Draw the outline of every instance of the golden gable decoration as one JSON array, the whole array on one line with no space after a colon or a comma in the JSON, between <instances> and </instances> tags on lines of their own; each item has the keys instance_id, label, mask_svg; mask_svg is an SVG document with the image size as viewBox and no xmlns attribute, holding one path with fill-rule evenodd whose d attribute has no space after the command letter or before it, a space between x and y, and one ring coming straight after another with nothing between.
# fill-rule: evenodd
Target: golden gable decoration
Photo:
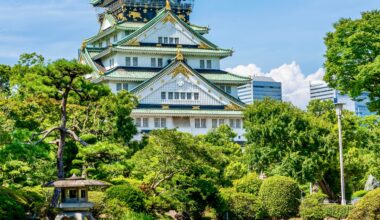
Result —
<instances>
[{"instance_id":1,"label":"golden gable decoration","mask_svg":"<svg viewBox=\"0 0 380 220\"><path fill-rule=\"evenodd\" d=\"M170 14L169 14L163 19L163 23L168 23L166 22L175 23L176 22L175 18Z\"/></svg>"},{"instance_id":2,"label":"golden gable decoration","mask_svg":"<svg viewBox=\"0 0 380 220\"><path fill-rule=\"evenodd\" d=\"M225 110L240 111L243 109L239 106L233 103L228 104L230 105L225 106Z\"/></svg>"},{"instance_id":3,"label":"golden gable decoration","mask_svg":"<svg viewBox=\"0 0 380 220\"><path fill-rule=\"evenodd\" d=\"M174 69L172 73L172 78L175 78L178 74L182 74L187 78L189 79L192 74L189 70L182 65L180 65Z\"/></svg>"},{"instance_id":4,"label":"golden gable decoration","mask_svg":"<svg viewBox=\"0 0 380 220\"><path fill-rule=\"evenodd\" d=\"M131 39L133 40L128 41L127 45L130 46L140 46L140 42L136 39Z\"/></svg>"}]
</instances>

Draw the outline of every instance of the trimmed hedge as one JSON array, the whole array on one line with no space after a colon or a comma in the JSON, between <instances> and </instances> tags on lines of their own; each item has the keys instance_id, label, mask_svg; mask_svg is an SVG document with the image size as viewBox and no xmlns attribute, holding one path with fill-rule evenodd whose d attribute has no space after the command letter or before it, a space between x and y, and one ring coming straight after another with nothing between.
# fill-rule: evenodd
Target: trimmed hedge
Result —
<instances>
[{"instance_id":1,"label":"trimmed hedge","mask_svg":"<svg viewBox=\"0 0 380 220\"><path fill-rule=\"evenodd\" d=\"M106 191L106 198L107 200L111 200L116 199L126 204L128 208L129 208L133 211L140 212L140 211L144 211L145 207L145 201L144 203L145 195L141 190L129 185L118 185L110 188Z\"/></svg>"},{"instance_id":2,"label":"trimmed hedge","mask_svg":"<svg viewBox=\"0 0 380 220\"><path fill-rule=\"evenodd\" d=\"M322 220L326 218L330 218L343 219L347 218L348 215L350 211L353 207L348 205L344 206L336 204L322 204L323 202L327 197L326 195L320 193L316 193L308 196L302 201L300 208L300 215L302 219L309 220Z\"/></svg>"},{"instance_id":3,"label":"trimmed hedge","mask_svg":"<svg viewBox=\"0 0 380 220\"><path fill-rule=\"evenodd\" d=\"M374 190L369 192L358 202L350 213L348 219L351 220L358 220L356 219L365 220L371 220L380 219L380 188Z\"/></svg>"},{"instance_id":4,"label":"trimmed hedge","mask_svg":"<svg viewBox=\"0 0 380 220\"><path fill-rule=\"evenodd\" d=\"M260 179L256 173L250 173L240 179L233 181L233 184L236 189L237 192L248 193L253 194L257 196L258 194L263 181Z\"/></svg>"},{"instance_id":5,"label":"trimmed hedge","mask_svg":"<svg viewBox=\"0 0 380 220\"><path fill-rule=\"evenodd\" d=\"M296 181L288 177L279 176L275 176L264 180L260 188L259 195L259 201L261 201L264 210L266 215L273 218L287 218L297 216L298 212L300 201L301 192Z\"/></svg>"}]
</instances>

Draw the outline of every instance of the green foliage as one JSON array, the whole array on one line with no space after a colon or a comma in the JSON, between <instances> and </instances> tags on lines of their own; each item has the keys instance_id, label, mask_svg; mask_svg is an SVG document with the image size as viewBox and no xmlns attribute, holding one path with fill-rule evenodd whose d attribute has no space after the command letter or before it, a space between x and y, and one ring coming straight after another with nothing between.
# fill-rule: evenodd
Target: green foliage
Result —
<instances>
[{"instance_id":1,"label":"green foliage","mask_svg":"<svg viewBox=\"0 0 380 220\"><path fill-rule=\"evenodd\" d=\"M27 202L26 199L19 195L9 189L4 188L0 188L0 219L2 220L15 219L21 219L25 218L25 210L23 206L26 206Z\"/></svg>"},{"instance_id":2,"label":"green foliage","mask_svg":"<svg viewBox=\"0 0 380 220\"><path fill-rule=\"evenodd\" d=\"M275 176L264 180L260 188L259 195L259 199L263 206L264 211L269 217L276 218L286 218L295 216L298 212L298 210L300 203L300 199L301 193L298 186L297 182L290 178L286 177L279 176Z\"/></svg>"},{"instance_id":3,"label":"green foliage","mask_svg":"<svg viewBox=\"0 0 380 220\"><path fill-rule=\"evenodd\" d=\"M361 219L362 220L367 220L380 219L380 188L377 189L367 193L355 206L349 214L348 219L351 220Z\"/></svg>"},{"instance_id":4,"label":"green foliage","mask_svg":"<svg viewBox=\"0 0 380 220\"><path fill-rule=\"evenodd\" d=\"M0 64L0 93L4 93L8 94L10 91L10 80L11 70L10 66Z\"/></svg>"},{"instance_id":5,"label":"green foliage","mask_svg":"<svg viewBox=\"0 0 380 220\"><path fill-rule=\"evenodd\" d=\"M309 220L322 220L326 218L346 219L349 213L352 208L353 207L349 205L341 206L343 205L333 204L323 204L323 202L327 197L327 196L323 194L318 193L316 194L312 194L303 199L301 204L300 207L300 215L302 219Z\"/></svg>"},{"instance_id":6,"label":"green foliage","mask_svg":"<svg viewBox=\"0 0 380 220\"><path fill-rule=\"evenodd\" d=\"M235 189L230 188L220 189L221 196L226 206L225 211L227 211L230 219L261 219L262 212L260 203L256 196L250 193L236 192Z\"/></svg>"},{"instance_id":7,"label":"green foliage","mask_svg":"<svg viewBox=\"0 0 380 220\"><path fill-rule=\"evenodd\" d=\"M336 156L335 143L336 138L330 133L333 125L329 123L304 112L289 103L285 103L269 99L265 99L247 107L244 113L245 121L246 136L249 144L246 150L246 160L251 169L258 173L263 172L270 175L276 175L289 176L297 180L301 183L314 182L324 174L331 164L330 158Z\"/></svg>"},{"instance_id":8,"label":"green foliage","mask_svg":"<svg viewBox=\"0 0 380 220\"><path fill-rule=\"evenodd\" d=\"M252 194L257 196L258 194L263 181L260 179L256 173L250 173L240 179L234 181L233 184L236 189L237 192L248 193Z\"/></svg>"},{"instance_id":9,"label":"green foliage","mask_svg":"<svg viewBox=\"0 0 380 220\"><path fill-rule=\"evenodd\" d=\"M356 20L348 19L341 19L334 25L335 31L327 34L325 41L327 48L325 56L326 60L325 64L326 70L325 80L333 87L348 93L353 97L357 97L363 92L369 92L369 96L371 100L369 107L373 110L380 112L380 92L379 87L380 81L379 77L380 71L380 39L379 35L380 27L380 10L374 10L362 13L362 17Z\"/></svg>"},{"instance_id":10,"label":"green foliage","mask_svg":"<svg viewBox=\"0 0 380 220\"><path fill-rule=\"evenodd\" d=\"M145 197L144 193L140 190L132 186L128 185L120 185L118 186L114 186L110 188L106 191L106 196L107 200L117 199L118 200L126 204L126 205L130 210L137 211L143 211L145 206L145 205L144 201Z\"/></svg>"},{"instance_id":11,"label":"green foliage","mask_svg":"<svg viewBox=\"0 0 380 220\"><path fill-rule=\"evenodd\" d=\"M144 213L128 212L124 215L123 215L121 219L124 220L131 220L129 219L138 220L152 220L156 219L154 218L153 217L149 215Z\"/></svg>"},{"instance_id":12,"label":"green foliage","mask_svg":"<svg viewBox=\"0 0 380 220\"><path fill-rule=\"evenodd\" d=\"M361 191L357 191L353 193L352 197L353 199L358 198L364 197L369 191L365 190L359 190Z\"/></svg>"},{"instance_id":13,"label":"green foliage","mask_svg":"<svg viewBox=\"0 0 380 220\"><path fill-rule=\"evenodd\" d=\"M91 210L93 215L97 220L101 214L104 214L104 211L106 207L105 200L106 196L104 192L98 191L89 191L88 196L88 200L94 204L94 206L92 210Z\"/></svg>"}]
</instances>

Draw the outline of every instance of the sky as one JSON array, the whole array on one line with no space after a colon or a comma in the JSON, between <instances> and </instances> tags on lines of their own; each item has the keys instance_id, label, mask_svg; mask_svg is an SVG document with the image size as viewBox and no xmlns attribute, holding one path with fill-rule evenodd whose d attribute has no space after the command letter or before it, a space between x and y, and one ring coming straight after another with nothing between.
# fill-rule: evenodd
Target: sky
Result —
<instances>
[{"instance_id":1,"label":"sky","mask_svg":"<svg viewBox=\"0 0 380 220\"><path fill-rule=\"evenodd\" d=\"M233 0L195 0L195 7L191 17L192 23L210 27L211 31L207 38L222 48L226 48L235 50L234 55L222 61L222 68L240 75L263 75L270 76L283 83L284 100L292 102L303 109L308 101L308 89L309 81L321 80L324 73L323 66L325 49L323 39L326 33L333 30L332 24L343 17L359 18L362 11L380 9L380 0ZM89 0L0 0L0 63L12 65L17 62L19 54L27 52L36 52L52 60L62 58L74 59L83 40L96 34L99 29L97 18L98 11L89 4Z\"/></svg>"}]
</instances>

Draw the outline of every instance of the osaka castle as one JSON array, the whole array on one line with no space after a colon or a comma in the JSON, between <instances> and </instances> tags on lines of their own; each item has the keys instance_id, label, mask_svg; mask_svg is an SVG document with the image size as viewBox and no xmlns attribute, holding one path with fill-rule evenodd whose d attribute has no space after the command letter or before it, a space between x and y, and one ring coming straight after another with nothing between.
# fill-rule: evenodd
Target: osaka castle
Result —
<instances>
[{"instance_id":1,"label":"osaka castle","mask_svg":"<svg viewBox=\"0 0 380 220\"><path fill-rule=\"evenodd\" d=\"M80 61L92 67L94 71L88 78L95 83L107 84L114 93L124 90L128 90L138 98L139 105L131 112L140 135L146 134L153 130L167 128L190 133L194 135L205 134L223 124L229 125L237 135L235 141L244 142L243 116L242 111L246 105L239 100L237 88L250 83L250 79L232 74L220 69L221 60L232 55L233 51L229 49L223 49L206 39L204 35L208 34L210 28L190 23L190 17L194 4L193 0L91 0L92 5L101 10L99 17L100 29L96 35L84 41L80 51Z\"/></svg>"}]
</instances>

